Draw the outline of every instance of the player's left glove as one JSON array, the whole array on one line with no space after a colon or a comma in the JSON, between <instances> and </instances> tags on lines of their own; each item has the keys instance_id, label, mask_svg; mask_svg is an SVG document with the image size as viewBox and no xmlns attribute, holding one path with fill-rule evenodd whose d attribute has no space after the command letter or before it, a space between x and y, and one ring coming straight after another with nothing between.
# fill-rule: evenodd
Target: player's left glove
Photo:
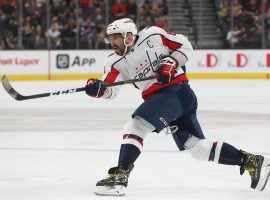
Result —
<instances>
[{"instance_id":1,"label":"player's left glove","mask_svg":"<svg viewBox=\"0 0 270 200\"><path fill-rule=\"evenodd\" d=\"M161 84L170 82L175 76L176 72L176 68L178 64L177 60L172 57L168 56L160 60L159 66L156 72L156 75L158 83L162 83Z\"/></svg>"},{"instance_id":2,"label":"player's left glove","mask_svg":"<svg viewBox=\"0 0 270 200\"><path fill-rule=\"evenodd\" d=\"M102 81L100 80L91 78L87 81L87 85L85 87L85 91L87 95L98 98L103 96L105 92L106 88L106 87Z\"/></svg>"}]
</instances>

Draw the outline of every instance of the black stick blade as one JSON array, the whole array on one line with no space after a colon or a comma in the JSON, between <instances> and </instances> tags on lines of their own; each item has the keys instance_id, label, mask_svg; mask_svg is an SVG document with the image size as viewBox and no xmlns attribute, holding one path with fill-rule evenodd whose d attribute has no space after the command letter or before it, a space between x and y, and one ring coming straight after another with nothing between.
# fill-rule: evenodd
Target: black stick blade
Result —
<instances>
[{"instance_id":1,"label":"black stick blade","mask_svg":"<svg viewBox=\"0 0 270 200\"><path fill-rule=\"evenodd\" d=\"M21 95L12 87L7 78L5 74L2 78L2 84L4 88L10 96L17 100L23 100L23 96Z\"/></svg>"}]
</instances>

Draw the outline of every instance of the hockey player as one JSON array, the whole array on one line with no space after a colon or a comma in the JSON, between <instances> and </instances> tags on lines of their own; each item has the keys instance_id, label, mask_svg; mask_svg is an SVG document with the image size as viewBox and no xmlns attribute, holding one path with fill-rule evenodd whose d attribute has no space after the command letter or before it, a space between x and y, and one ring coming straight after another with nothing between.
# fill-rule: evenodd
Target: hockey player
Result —
<instances>
[{"instance_id":1,"label":"hockey player","mask_svg":"<svg viewBox=\"0 0 270 200\"><path fill-rule=\"evenodd\" d=\"M269 177L270 171L270 159L260 155L256 155L237 149L228 143L216 142L206 140L199 123L196 117L197 101L195 94L188 84L188 79L186 75L186 62L192 58L193 49L192 46L186 37L180 34L168 33L163 29L156 27L152 27L146 28L138 33L136 26L131 19L125 18L113 22L107 26L105 41L110 44L115 53L108 57L106 63L107 73L103 76L102 80L93 79L89 79L86 86L86 93L93 97L109 99L115 98L121 86L106 88L106 84L118 81L153 76L157 78L150 80L136 83L134 86L142 91L142 96L145 101L136 109L131 118L124 126L123 141L120 150L118 165L110 169L106 178L96 183L96 194L101 195L112 195L119 196L124 195L130 173L134 167L134 163L140 154L143 147L143 140L150 132L159 132L166 128L170 129L174 140L180 151L187 150L193 158L202 161L212 161L220 164L240 166L240 173L241 175L247 170L251 178L251 188L256 189L260 191L264 189Z\"/></svg>"}]
</instances>

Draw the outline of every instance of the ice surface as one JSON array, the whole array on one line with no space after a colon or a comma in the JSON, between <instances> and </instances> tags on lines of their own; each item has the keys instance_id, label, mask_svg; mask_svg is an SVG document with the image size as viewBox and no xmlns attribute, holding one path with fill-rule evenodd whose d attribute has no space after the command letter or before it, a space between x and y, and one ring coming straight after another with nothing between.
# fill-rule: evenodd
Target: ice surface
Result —
<instances>
[{"instance_id":1,"label":"ice surface","mask_svg":"<svg viewBox=\"0 0 270 200\"><path fill-rule=\"evenodd\" d=\"M124 86L118 98L112 101L88 98L84 93L37 99L20 102L12 99L0 86L0 200L64 200L119 199L115 197L98 197L93 194L96 182L105 176L109 168L116 165L123 132L121 127L129 118L135 108L142 102L139 91L128 86ZM128 200L163 199L208 200L232 200L236 199L253 200L266 200L270 198L270 183L263 192L258 192L249 188L250 182L248 175L240 176L238 167L225 166L193 160L188 153L178 152L171 135L159 134L151 134L145 139L143 152L135 164L135 168L130 177L127 196L119 198ZM207 139L225 141L245 150L270 156L270 81L258 80L192 80L191 85L196 92L199 100L199 107L198 116ZM38 81L36 82L12 82L11 84L22 94L33 94L84 86L85 81L54 81L46 82Z\"/></svg>"}]
</instances>

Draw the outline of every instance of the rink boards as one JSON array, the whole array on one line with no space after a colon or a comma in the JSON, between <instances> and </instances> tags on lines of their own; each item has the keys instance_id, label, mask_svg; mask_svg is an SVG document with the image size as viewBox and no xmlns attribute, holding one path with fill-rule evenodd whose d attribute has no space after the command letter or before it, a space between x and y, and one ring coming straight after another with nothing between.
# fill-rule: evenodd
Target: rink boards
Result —
<instances>
[{"instance_id":1,"label":"rink boards","mask_svg":"<svg viewBox=\"0 0 270 200\"><path fill-rule=\"evenodd\" d=\"M109 50L67 50L69 51L55 50L19 51L1 51L0 58L0 76L6 74L10 80L71 80L86 79L90 77L95 78L100 78L109 69L105 69L104 65L105 59L113 52ZM189 78L200 79L266 79L270 79L270 53L266 50L195 50L193 58L186 65ZM149 60L149 65L151 65L151 60Z\"/></svg>"}]
</instances>

